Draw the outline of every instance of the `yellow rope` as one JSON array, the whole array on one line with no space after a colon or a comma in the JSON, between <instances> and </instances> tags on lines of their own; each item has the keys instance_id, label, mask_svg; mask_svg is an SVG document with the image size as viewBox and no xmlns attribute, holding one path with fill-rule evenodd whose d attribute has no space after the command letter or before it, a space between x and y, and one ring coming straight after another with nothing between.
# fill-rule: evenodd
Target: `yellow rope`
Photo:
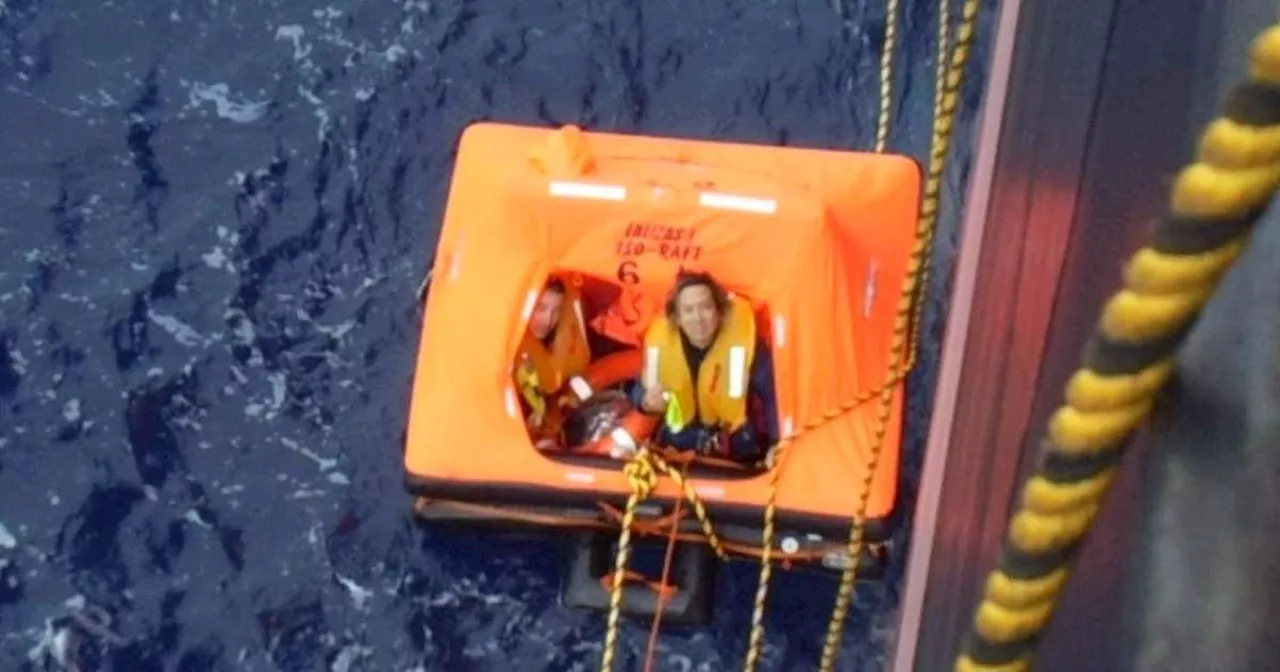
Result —
<instances>
[{"instance_id":1,"label":"yellow rope","mask_svg":"<svg viewBox=\"0 0 1280 672\"><path fill-rule=\"evenodd\" d=\"M863 393L849 403L814 420L791 436L785 438L775 447L769 495L765 506L760 574L753 607L752 625L744 669L752 672L758 663L764 637L764 618L771 575L775 528L777 483L784 468L789 446L800 436L841 416L872 398L879 397L877 421L858 505L851 522L847 552L851 564L842 572L840 586L825 640L820 669L826 672L832 668L851 597L863 548L863 523L872 483L883 447L895 389L913 365L920 324L922 297L918 289L926 279L938 211L938 198L945 161L949 149L962 74L974 35L978 0L966 0L958 41L948 63L950 23L946 0L942 0L939 12L939 52L935 86L935 110L931 154L915 244L901 294L891 350L892 362L885 382L878 389Z\"/></svg>"},{"instance_id":2,"label":"yellow rope","mask_svg":"<svg viewBox=\"0 0 1280 672\"><path fill-rule=\"evenodd\" d=\"M978 4L977 0L966 0L960 40L948 66L949 20L947 0L941 0L939 18L939 60L935 85L933 147L911 261L904 285L894 332L893 363L882 386L859 394L855 399L813 420L773 447L774 461L764 519L760 578L753 609L751 634L745 668L753 671L758 661L764 634L763 618L771 575L775 528L777 484L791 444L799 437L838 418L877 396L881 400L875 437L857 512L853 518L848 549L852 563L842 576L843 603L839 597L827 639L828 649L832 641L830 630L841 630L863 545L861 526L887 428L893 392L915 363L922 308L918 289L926 282L937 217L942 170L949 145L961 77L947 77L953 69L957 72L967 61ZM672 477L692 504L702 529L714 551L723 560L726 556L703 505L689 482L645 447L628 464L625 471L632 491L624 512L610 598L610 607L601 670L611 670L615 656L624 574L629 559L631 530L637 505L652 492L658 472ZM885 41L881 57L881 96L875 151L883 151L887 142L892 86L893 47L897 29L898 0L888 0ZM835 656L824 649L823 671L829 670Z\"/></svg>"},{"instance_id":3,"label":"yellow rope","mask_svg":"<svg viewBox=\"0 0 1280 672\"><path fill-rule=\"evenodd\" d=\"M914 311L916 318L910 331L918 333L924 295L922 280L926 278L936 227L941 180L951 142L964 68L968 61L975 32L979 0L965 0L951 62L947 65L947 52L940 52L937 65L938 91L930 160L916 249L902 291L892 347L893 368L902 367L905 376L909 360L914 364L915 342L908 348L908 321ZM825 640L819 668L823 672L833 669L850 607L863 545L863 519L873 476L878 465L891 411L892 387L881 390L879 409L873 434L873 446L860 496L859 513L851 523L847 551L850 562L843 571ZM946 0L939 3L939 40L943 47L949 41L949 14Z\"/></svg>"},{"instance_id":4,"label":"yellow rope","mask_svg":"<svg viewBox=\"0 0 1280 672\"><path fill-rule=\"evenodd\" d=\"M647 447L643 447L637 453L623 468L631 489L624 513L616 558L610 597L610 605L601 668L602 672L612 671L623 592L624 576L630 553L631 526L634 520L636 506L651 493L656 486L656 474L652 461L652 455Z\"/></svg>"},{"instance_id":5,"label":"yellow rope","mask_svg":"<svg viewBox=\"0 0 1280 672\"><path fill-rule=\"evenodd\" d=\"M886 18L885 31L881 48L879 109L874 151L880 153L886 150L892 104L893 59L895 51L899 6L899 0L886 0Z\"/></svg>"},{"instance_id":6,"label":"yellow rope","mask_svg":"<svg viewBox=\"0 0 1280 672\"><path fill-rule=\"evenodd\" d=\"M1210 124L1202 136L1196 161L1181 170L1173 186L1168 215L1158 223L1151 241L1130 258L1121 288L1106 304L1081 367L1066 384L1065 402L1050 419L1039 468L1024 485L1018 507L1011 516L999 564L988 576L982 601L976 607L971 630L953 667L959 672L1019 672L1030 668L1034 645L1053 613L1068 576L1070 562L1101 508L1131 432L1148 416L1157 393L1173 374L1176 354L1189 328L1245 245L1254 223L1280 185L1280 64L1280 27L1278 23L1262 33L1252 45L1249 78L1232 91L1221 117Z\"/></svg>"},{"instance_id":7,"label":"yellow rope","mask_svg":"<svg viewBox=\"0 0 1280 672\"><path fill-rule=\"evenodd\" d=\"M951 65L951 20L949 0L938 0L937 61L935 65L934 99L933 114L935 138L931 145L931 168L933 155L939 150L938 138L945 135L947 143L938 156L937 179L927 185L921 209L933 209L933 214L922 213L922 217L931 217L935 220L930 223L921 257L920 275L910 298L914 303L914 309L911 319L911 335L906 347L907 360L893 384L910 373L914 367L919 351L918 347L923 318L925 299L929 286L935 237L936 212L940 209L941 173L950 143L954 114L944 116L943 107ZM946 126L938 127L939 120L943 120ZM955 91L959 90L958 80Z\"/></svg>"},{"instance_id":8,"label":"yellow rope","mask_svg":"<svg viewBox=\"0 0 1280 672\"><path fill-rule=\"evenodd\" d=\"M691 483L681 471L673 468L660 457L651 453L658 469L662 474L670 477L681 490L685 498L691 505L709 545L720 560L727 560L730 556L715 532L709 516L706 511L705 505L697 494Z\"/></svg>"},{"instance_id":9,"label":"yellow rope","mask_svg":"<svg viewBox=\"0 0 1280 672\"><path fill-rule=\"evenodd\" d=\"M789 437L784 437L772 448L774 457L762 531L761 566L757 589L753 602L752 622L744 668L748 672L755 670L763 644L764 632L763 623L772 572L773 538L775 534L777 486L788 453L787 449L796 437L823 424L827 420L826 416L816 419L809 427L802 427L799 433ZM884 152L887 145L893 94L893 60L895 52L899 7L899 0L887 0L885 32L881 49L879 110L874 150L878 153ZM839 417L879 394L880 390L874 390L860 395L835 414L826 414L832 417ZM891 372L881 389L893 389L903 377Z\"/></svg>"},{"instance_id":10,"label":"yellow rope","mask_svg":"<svg viewBox=\"0 0 1280 672\"><path fill-rule=\"evenodd\" d=\"M728 560L728 554L714 529L703 503L686 477L678 470L673 468L646 444L623 467L631 491L624 510L610 593L610 608L602 657L601 671L606 672L612 670L616 649L618 627L620 619L625 575L631 551L631 533L638 504L649 496L656 487L658 475L663 475L672 478L692 507L710 546L720 560ZM672 525L680 525L677 519Z\"/></svg>"}]
</instances>

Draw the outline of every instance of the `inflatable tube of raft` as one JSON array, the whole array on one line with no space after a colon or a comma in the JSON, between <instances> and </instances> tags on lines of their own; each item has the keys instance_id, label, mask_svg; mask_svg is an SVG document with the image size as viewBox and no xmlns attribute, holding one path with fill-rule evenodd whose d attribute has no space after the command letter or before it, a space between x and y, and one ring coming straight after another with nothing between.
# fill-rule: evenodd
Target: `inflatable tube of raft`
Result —
<instances>
[{"instance_id":1,"label":"inflatable tube of raft","mask_svg":"<svg viewBox=\"0 0 1280 672\"><path fill-rule=\"evenodd\" d=\"M637 348L621 351L604 357L592 363L583 375L571 378L568 383L570 389L579 402L586 401L598 391L636 379L640 375L643 365L643 351Z\"/></svg>"}]
</instances>

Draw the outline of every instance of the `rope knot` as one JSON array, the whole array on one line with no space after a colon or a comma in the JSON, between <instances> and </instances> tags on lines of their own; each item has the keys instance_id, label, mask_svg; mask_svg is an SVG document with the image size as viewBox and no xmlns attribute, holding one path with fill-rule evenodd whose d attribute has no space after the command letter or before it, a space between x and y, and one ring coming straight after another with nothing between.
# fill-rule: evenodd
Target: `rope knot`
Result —
<instances>
[{"instance_id":1,"label":"rope knot","mask_svg":"<svg viewBox=\"0 0 1280 672\"><path fill-rule=\"evenodd\" d=\"M640 499L647 498L657 485L657 474L653 460L653 456L648 448L642 448L635 455L624 467L624 472L633 493Z\"/></svg>"}]
</instances>

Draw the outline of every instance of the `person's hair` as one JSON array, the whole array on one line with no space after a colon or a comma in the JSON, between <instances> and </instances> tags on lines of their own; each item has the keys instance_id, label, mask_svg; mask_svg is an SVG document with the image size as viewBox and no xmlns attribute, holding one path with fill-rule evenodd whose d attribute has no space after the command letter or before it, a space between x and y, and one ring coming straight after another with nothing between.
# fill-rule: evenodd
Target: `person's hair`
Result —
<instances>
[{"instance_id":1,"label":"person's hair","mask_svg":"<svg viewBox=\"0 0 1280 672\"><path fill-rule=\"evenodd\" d=\"M676 278L675 284L667 299L665 306L665 313L669 322L674 325L677 321L678 313L678 297L682 291L690 287L701 286L707 287L711 293L718 312L722 316L728 312L730 300L727 292L708 272L681 271Z\"/></svg>"},{"instance_id":2,"label":"person's hair","mask_svg":"<svg viewBox=\"0 0 1280 672\"><path fill-rule=\"evenodd\" d=\"M551 277L546 281L544 288L544 292L552 292L557 293L563 296L567 293L566 286L563 280L557 277Z\"/></svg>"}]
</instances>

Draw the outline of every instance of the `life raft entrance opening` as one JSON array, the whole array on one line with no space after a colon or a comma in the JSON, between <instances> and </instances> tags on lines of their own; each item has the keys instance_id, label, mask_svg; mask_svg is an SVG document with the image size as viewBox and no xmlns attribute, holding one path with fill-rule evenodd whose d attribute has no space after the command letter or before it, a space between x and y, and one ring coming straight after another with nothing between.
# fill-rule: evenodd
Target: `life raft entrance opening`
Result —
<instances>
[{"instance_id":1,"label":"life raft entrance opening","mask_svg":"<svg viewBox=\"0 0 1280 672\"><path fill-rule=\"evenodd\" d=\"M513 366L517 374L518 403L530 431L530 449L551 460L571 466L619 470L627 453L614 453L616 447L633 451L641 443L647 443L671 464L687 469L691 477L720 480L755 478L768 469L764 462L768 447L776 441L780 421L774 404L762 401L754 391L748 401L747 422L752 434L759 436L757 452L732 456L727 432L707 431L705 444L680 448L662 444L651 425L632 417L638 413L636 392L643 374L645 329L663 311L670 289L664 285L642 286L633 261L627 272L619 272L617 278L605 277L570 266L557 266L527 289L526 309L521 321L531 330L534 313L553 310L554 299L542 304L548 287L563 297L556 327L556 347L530 343L530 330L514 355ZM747 300L749 321L760 346L771 354L774 341L772 312L766 302ZM717 365L707 376L714 391L719 380L722 390L732 376ZM776 397L776 376L772 364L768 365L769 399ZM617 428L632 436L625 447L616 445ZM567 366L572 373L556 373Z\"/></svg>"},{"instance_id":2,"label":"life raft entrance opening","mask_svg":"<svg viewBox=\"0 0 1280 672\"><path fill-rule=\"evenodd\" d=\"M674 549L670 573L665 584L661 582L661 570L666 542L632 540L632 561L628 565L621 600L621 611L624 616L651 619L661 610L663 623L681 626L702 627L710 622L714 606L714 592L718 563L706 544L678 542ZM561 595L562 606L606 612L609 610L618 535L612 532L595 532L578 535L570 549Z\"/></svg>"}]
</instances>

